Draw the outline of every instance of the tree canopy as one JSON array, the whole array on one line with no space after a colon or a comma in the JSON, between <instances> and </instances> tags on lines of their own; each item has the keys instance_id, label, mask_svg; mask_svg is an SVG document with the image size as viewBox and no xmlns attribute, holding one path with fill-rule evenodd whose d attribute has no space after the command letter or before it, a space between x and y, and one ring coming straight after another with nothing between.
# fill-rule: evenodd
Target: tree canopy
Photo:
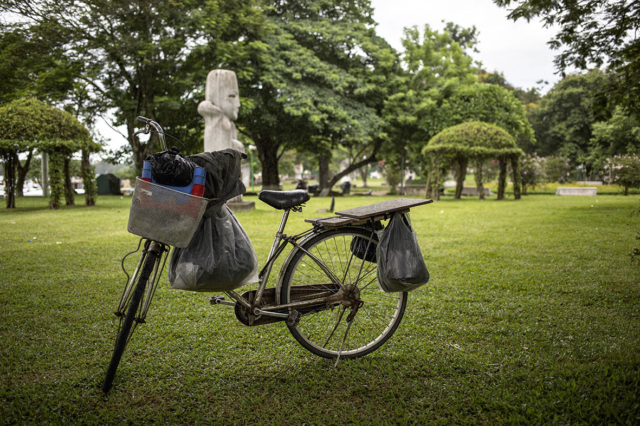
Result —
<instances>
[{"instance_id":1,"label":"tree canopy","mask_svg":"<svg viewBox=\"0 0 640 426\"><path fill-rule=\"evenodd\" d=\"M423 149L424 154L439 152L449 155L463 154L468 157L495 157L513 155L520 155L524 152L517 145L513 137L505 130L499 126L487 123L472 121L447 128L432 138Z\"/></svg>"},{"instance_id":2,"label":"tree canopy","mask_svg":"<svg viewBox=\"0 0 640 426\"><path fill-rule=\"evenodd\" d=\"M239 126L256 144L263 168L263 184L275 188L279 183L277 162L284 151L293 148L319 155L321 163L337 145L351 147L368 155L368 162L373 162L382 137L381 121L378 114L386 97L387 78L397 63L395 53L384 40L376 36L371 15L372 11L368 1L354 2L350 0L331 2L316 0L276 3L273 8L265 8L266 29L252 56L253 72L240 81L240 94L251 102L240 111Z\"/></svg>"},{"instance_id":3,"label":"tree canopy","mask_svg":"<svg viewBox=\"0 0 640 426\"><path fill-rule=\"evenodd\" d=\"M91 137L89 131L72 115L59 109L51 107L45 103L33 98L23 98L0 106L0 149L14 151L22 151L34 147L44 151L52 151L71 144L79 147L83 144L91 143Z\"/></svg>"},{"instance_id":4,"label":"tree canopy","mask_svg":"<svg viewBox=\"0 0 640 426\"><path fill-rule=\"evenodd\" d=\"M64 42L66 61L80 66L74 83L87 89L79 113L92 120L107 112L115 114L114 126L125 125L128 147L138 168L142 168L142 161L152 151L156 136L152 137L151 143L142 142L135 136L137 115L144 115L162 123L166 130L184 139L202 138L202 119L195 113L197 104L201 100L207 73L212 69L226 67L234 60L243 59L245 46L251 42L253 31L261 20L261 12L253 0L207 0L160 2L143 1L134 3L123 0L104 2L65 0L44 0L36 3L19 0L6 0L0 10L18 14L22 20L13 26L28 31L46 26L50 40ZM245 61L244 67L233 67L238 74L249 68Z\"/></svg>"},{"instance_id":5,"label":"tree canopy","mask_svg":"<svg viewBox=\"0 0 640 426\"><path fill-rule=\"evenodd\" d=\"M439 177L440 163L445 158L456 170L456 187L455 198L460 198L463 189L468 163L473 161L477 192L480 199L484 199L483 174L483 162L489 158L499 160L500 170L498 192L498 200L503 199L506 185L507 164L511 164L515 198L520 199L520 182L518 158L524 153L516 144L514 139L504 128L492 124L475 121L471 121L447 128L432 138L421 152L430 158L432 163L431 174L436 179L434 198L439 199L439 189L437 183Z\"/></svg>"},{"instance_id":6,"label":"tree canopy","mask_svg":"<svg viewBox=\"0 0 640 426\"><path fill-rule=\"evenodd\" d=\"M15 208L15 194L16 190L15 175L15 170L20 165L18 157L19 152L29 152L28 163L34 149L51 154L52 164L51 168L52 176L51 182L52 190L51 207L57 208L62 191L61 176L61 169L72 153L77 151L94 152L100 149L100 145L93 141L89 132L74 116L67 112L52 107L41 101L31 98L24 98L0 105L0 153L5 165L5 180L7 184L5 190L7 197L7 208ZM87 176L90 182L92 177Z\"/></svg>"},{"instance_id":7,"label":"tree canopy","mask_svg":"<svg viewBox=\"0 0 640 426\"><path fill-rule=\"evenodd\" d=\"M640 39L636 36L640 26L640 3L636 1L620 0L590 0L586 1L562 0L493 0L496 4L502 7L510 8L508 17L513 20L524 19L528 21L535 17L540 17L544 26L559 26L559 31L549 43L553 49L562 50L555 58L556 67L562 72L572 68L585 69L607 65L613 72L607 86L610 95L619 103L637 116L640 111L637 100L640 96Z\"/></svg>"}]
</instances>

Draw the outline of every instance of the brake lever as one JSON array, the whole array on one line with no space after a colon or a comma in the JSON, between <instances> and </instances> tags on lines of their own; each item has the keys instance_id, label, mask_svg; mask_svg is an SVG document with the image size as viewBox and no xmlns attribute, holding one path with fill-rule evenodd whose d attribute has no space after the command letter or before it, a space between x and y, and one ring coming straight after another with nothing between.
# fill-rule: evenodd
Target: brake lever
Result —
<instances>
[{"instance_id":1,"label":"brake lever","mask_svg":"<svg viewBox=\"0 0 640 426\"><path fill-rule=\"evenodd\" d=\"M144 129L139 130L134 133L134 136L136 136L139 134L149 134L150 132L150 128L149 124L147 124Z\"/></svg>"}]
</instances>

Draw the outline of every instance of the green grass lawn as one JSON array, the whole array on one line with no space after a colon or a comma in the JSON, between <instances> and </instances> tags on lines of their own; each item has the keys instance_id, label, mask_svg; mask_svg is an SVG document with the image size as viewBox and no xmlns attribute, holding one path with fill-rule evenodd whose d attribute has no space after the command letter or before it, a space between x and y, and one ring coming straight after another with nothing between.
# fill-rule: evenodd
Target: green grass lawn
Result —
<instances>
[{"instance_id":1,"label":"green grass lawn","mask_svg":"<svg viewBox=\"0 0 640 426\"><path fill-rule=\"evenodd\" d=\"M429 284L410 294L408 308L400 328L385 346L364 358L339 362L338 367L303 350L282 323L249 329L236 321L232 309L209 306L206 294L173 291L163 278L145 324L139 326L124 355L112 391L105 397L99 389L111 353L117 321L113 314L124 281L119 259L138 243L126 230L130 198L100 196L96 208L75 207L49 212L44 199L17 199L18 210L0 210L0 422L7 424L136 424L159 423L210 424L358 424L545 423L640 424L640 268L629 261L640 219L630 213L638 207L638 196L562 197L539 195L512 201L445 200L413 210L412 218L432 279ZM260 261L264 261L281 214L250 196L257 210L237 215L256 247ZM289 232L304 230L303 218L323 216L315 211L329 206L330 199L312 199L302 214L293 214ZM389 198L336 197L337 210L389 199Z\"/></svg>"}]
</instances>

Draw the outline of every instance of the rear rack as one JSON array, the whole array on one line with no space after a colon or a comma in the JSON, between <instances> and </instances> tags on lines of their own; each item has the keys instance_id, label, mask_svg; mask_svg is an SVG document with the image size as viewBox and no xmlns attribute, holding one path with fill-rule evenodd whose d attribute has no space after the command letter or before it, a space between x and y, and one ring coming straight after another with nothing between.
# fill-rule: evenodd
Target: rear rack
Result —
<instances>
[{"instance_id":1,"label":"rear rack","mask_svg":"<svg viewBox=\"0 0 640 426\"><path fill-rule=\"evenodd\" d=\"M335 212L337 216L322 218L305 219L305 222L328 229L334 229L349 225L358 225L373 221L377 221L389 219L395 213L404 213L409 212L411 208L432 203L432 199L422 200L399 198L369 205Z\"/></svg>"}]
</instances>

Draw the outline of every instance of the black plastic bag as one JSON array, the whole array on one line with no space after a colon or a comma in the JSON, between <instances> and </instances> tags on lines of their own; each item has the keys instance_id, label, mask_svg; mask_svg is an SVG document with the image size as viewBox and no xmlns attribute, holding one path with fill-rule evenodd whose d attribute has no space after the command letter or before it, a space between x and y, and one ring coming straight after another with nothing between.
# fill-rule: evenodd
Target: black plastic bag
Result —
<instances>
[{"instance_id":1,"label":"black plastic bag","mask_svg":"<svg viewBox=\"0 0 640 426\"><path fill-rule=\"evenodd\" d=\"M151 163L152 171L152 175L155 182L162 185L179 186L188 186L192 181L194 172L196 165L192 162L188 160L180 153L176 147L172 147L171 151L165 151L150 155L145 159Z\"/></svg>"},{"instance_id":2,"label":"black plastic bag","mask_svg":"<svg viewBox=\"0 0 640 426\"><path fill-rule=\"evenodd\" d=\"M224 203L219 210L210 217L203 218L192 240L186 248L174 248L170 261L168 277L172 288L176 289L200 292L218 292L232 290L247 284L258 282L258 262L256 253L249 238L237 219Z\"/></svg>"},{"instance_id":3,"label":"black plastic bag","mask_svg":"<svg viewBox=\"0 0 640 426\"><path fill-rule=\"evenodd\" d=\"M377 277L381 289L386 292L394 292L411 291L427 283L430 277L417 240L417 236L411 227L409 215L395 213L392 217L388 226L378 233L380 241L377 248L377 258L378 262Z\"/></svg>"},{"instance_id":4,"label":"black plastic bag","mask_svg":"<svg viewBox=\"0 0 640 426\"><path fill-rule=\"evenodd\" d=\"M363 259L369 262L373 263L377 263L376 248L376 244L369 244L369 239L361 237L355 236L352 240L350 245L350 249L354 256L362 260ZM373 229L376 231L382 230L383 227L380 221L374 222ZM373 239L377 244L378 238L376 233L373 233ZM371 230L371 226L367 227Z\"/></svg>"}]
</instances>

